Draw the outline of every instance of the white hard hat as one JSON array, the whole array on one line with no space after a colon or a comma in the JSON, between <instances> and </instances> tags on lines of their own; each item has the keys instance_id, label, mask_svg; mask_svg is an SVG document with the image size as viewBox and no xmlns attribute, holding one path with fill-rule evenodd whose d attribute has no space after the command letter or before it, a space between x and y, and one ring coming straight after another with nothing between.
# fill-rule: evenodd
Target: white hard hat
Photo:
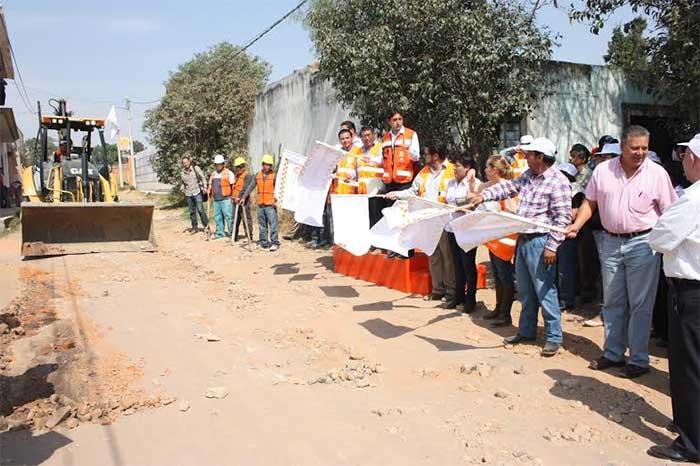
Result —
<instances>
[{"instance_id":1,"label":"white hard hat","mask_svg":"<svg viewBox=\"0 0 700 466\"><path fill-rule=\"evenodd\" d=\"M613 155L618 156L622 154L621 148L619 143L613 143L611 144L605 144L603 147L596 155Z\"/></svg>"},{"instance_id":2,"label":"white hard hat","mask_svg":"<svg viewBox=\"0 0 700 466\"><path fill-rule=\"evenodd\" d=\"M224 156L219 154L214 156L214 163L217 164L224 164L225 162Z\"/></svg>"},{"instance_id":3,"label":"white hard hat","mask_svg":"<svg viewBox=\"0 0 700 466\"><path fill-rule=\"evenodd\" d=\"M700 132L693 137L690 141L676 144L680 146L684 146L688 147L697 158L700 158Z\"/></svg>"},{"instance_id":4,"label":"white hard hat","mask_svg":"<svg viewBox=\"0 0 700 466\"><path fill-rule=\"evenodd\" d=\"M524 149L528 151L537 152L541 153L545 156L550 158L554 158L557 151L554 143L550 139L543 137L535 138L531 143L526 145Z\"/></svg>"},{"instance_id":5,"label":"white hard hat","mask_svg":"<svg viewBox=\"0 0 700 466\"><path fill-rule=\"evenodd\" d=\"M534 140L533 136L529 135L525 135L520 138L520 145L522 146L531 144Z\"/></svg>"},{"instance_id":6,"label":"white hard hat","mask_svg":"<svg viewBox=\"0 0 700 466\"><path fill-rule=\"evenodd\" d=\"M576 167L571 163L566 162L559 165L558 168L560 171L574 178L578 175L578 171Z\"/></svg>"}]
</instances>

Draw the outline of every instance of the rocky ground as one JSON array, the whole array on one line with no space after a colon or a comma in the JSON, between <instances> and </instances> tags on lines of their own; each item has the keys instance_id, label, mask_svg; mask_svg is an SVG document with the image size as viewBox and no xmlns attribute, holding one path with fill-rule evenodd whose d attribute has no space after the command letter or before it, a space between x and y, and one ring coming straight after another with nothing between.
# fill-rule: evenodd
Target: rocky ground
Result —
<instances>
[{"instance_id":1,"label":"rocky ground","mask_svg":"<svg viewBox=\"0 0 700 466\"><path fill-rule=\"evenodd\" d=\"M0 465L21 464L100 465L220 464L379 465L549 464L614 465L663 464L644 454L650 444L671 441L666 351L653 347L653 372L635 381L587 369L587 361L599 355L603 330L583 328L580 321L596 312L592 308L565 317L565 350L553 359L541 358L538 344L504 348L501 341L515 329L493 330L482 317L494 299L492 290L479 291L480 309L472 316L464 316L420 299L332 273L330 252L312 252L290 242L274 253L182 233L187 223L180 209L161 209L156 212L157 253L97 254L21 261L18 232L0 237Z\"/></svg>"}]
</instances>

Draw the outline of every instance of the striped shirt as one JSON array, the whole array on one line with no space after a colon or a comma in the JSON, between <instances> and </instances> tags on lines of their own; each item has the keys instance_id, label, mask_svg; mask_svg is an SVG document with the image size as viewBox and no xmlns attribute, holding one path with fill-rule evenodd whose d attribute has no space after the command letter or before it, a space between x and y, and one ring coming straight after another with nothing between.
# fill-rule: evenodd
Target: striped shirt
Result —
<instances>
[{"instance_id":1,"label":"striped shirt","mask_svg":"<svg viewBox=\"0 0 700 466\"><path fill-rule=\"evenodd\" d=\"M519 202L516 214L539 222L565 228L572 223L572 191L570 183L563 173L554 167L550 167L540 175L535 175L531 170L527 170L522 176L512 180L503 181L483 191L482 195L485 201L497 201L519 196ZM555 252L566 237L563 233L556 232L540 227L534 226L522 232L527 234L540 233L549 235L545 248Z\"/></svg>"}]
</instances>

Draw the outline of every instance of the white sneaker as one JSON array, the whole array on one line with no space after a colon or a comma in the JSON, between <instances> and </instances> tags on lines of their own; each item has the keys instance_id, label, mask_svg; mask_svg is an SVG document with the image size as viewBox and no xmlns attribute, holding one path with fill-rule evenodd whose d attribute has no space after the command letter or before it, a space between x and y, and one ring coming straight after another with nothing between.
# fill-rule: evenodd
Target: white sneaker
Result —
<instances>
[{"instance_id":1,"label":"white sneaker","mask_svg":"<svg viewBox=\"0 0 700 466\"><path fill-rule=\"evenodd\" d=\"M275 244L274 244L270 246L269 251L272 252L277 251L279 249L279 245Z\"/></svg>"}]
</instances>

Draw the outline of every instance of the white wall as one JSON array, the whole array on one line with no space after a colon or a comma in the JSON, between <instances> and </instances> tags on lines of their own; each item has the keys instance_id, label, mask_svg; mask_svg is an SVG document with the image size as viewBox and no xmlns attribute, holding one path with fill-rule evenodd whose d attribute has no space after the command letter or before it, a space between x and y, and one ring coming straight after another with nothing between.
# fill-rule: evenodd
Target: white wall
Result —
<instances>
[{"instance_id":1,"label":"white wall","mask_svg":"<svg viewBox=\"0 0 700 466\"><path fill-rule=\"evenodd\" d=\"M156 154L155 148L149 148L145 150L135 154L134 162L135 168L136 188L141 191L146 191L165 192L172 189L172 185L161 183L158 179L157 174L152 164L153 159Z\"/></svg>"},{"instance_id":2,"label":"white wall","mask_svg":"<svg viewBox=\"0 0 700 466\"><path fill-rule=\"evenodd\" d=\"M577 64L562 62L550 62L547 74L552 83L548 86L549 92L541 101L539 107L526 121L527 133L537 137L547 137L557 144L560 160L568 160L568 151L573 144L581 143L590 148L596 146L599 138L606 134L619 138L623 128L623 104L653 104L651 98L626 80L622 72L608 67Z\"/></svg>"},{"instance_id":3,"label":"white wall","mask_svg":"<svg viewBox=\"0 0 700 466\"><path fill-rule=\"evenodd\" d=\"M619 138L623 125L623 104L652 104L651 98L630 84L621 72L605 67L559 62L550 62L545 71L552 83L545 87L551 91L541 101L541 106L525 121L526 133L550 138L557 144L560 160L568 160L568 150L575 143L582 143L589 147L596 145L599 137L607 133ZM296 72L271 85L256 98L255 115L249 133L249 156L254 170L258 169L261 157L265 152L277 155L280 146L305 154L316 139L331 143L337 143L337 133L340 122L348 118L350 111L337 103L334 90L330 82L321 79L311 65L304 70Z\"/></svg>"},{"instance_id":4,"label":"white wall","mask_svg":"<svg viewBox=\"0 0 700 466\"><path fill-rule=\"evenodd\" d=\"M334 90L329 82L320 78L313 67L307 67L272 84L256 98L255 113L249 132L248 153L252 170L257 171L260 166L262 155L266 153L274 154L276 161L280 146L301 154L307 154L316 139L333 144L337 143L337 133L341 122L349 118L350 111L337 102Z\"/></svg>"}]
</instances>

